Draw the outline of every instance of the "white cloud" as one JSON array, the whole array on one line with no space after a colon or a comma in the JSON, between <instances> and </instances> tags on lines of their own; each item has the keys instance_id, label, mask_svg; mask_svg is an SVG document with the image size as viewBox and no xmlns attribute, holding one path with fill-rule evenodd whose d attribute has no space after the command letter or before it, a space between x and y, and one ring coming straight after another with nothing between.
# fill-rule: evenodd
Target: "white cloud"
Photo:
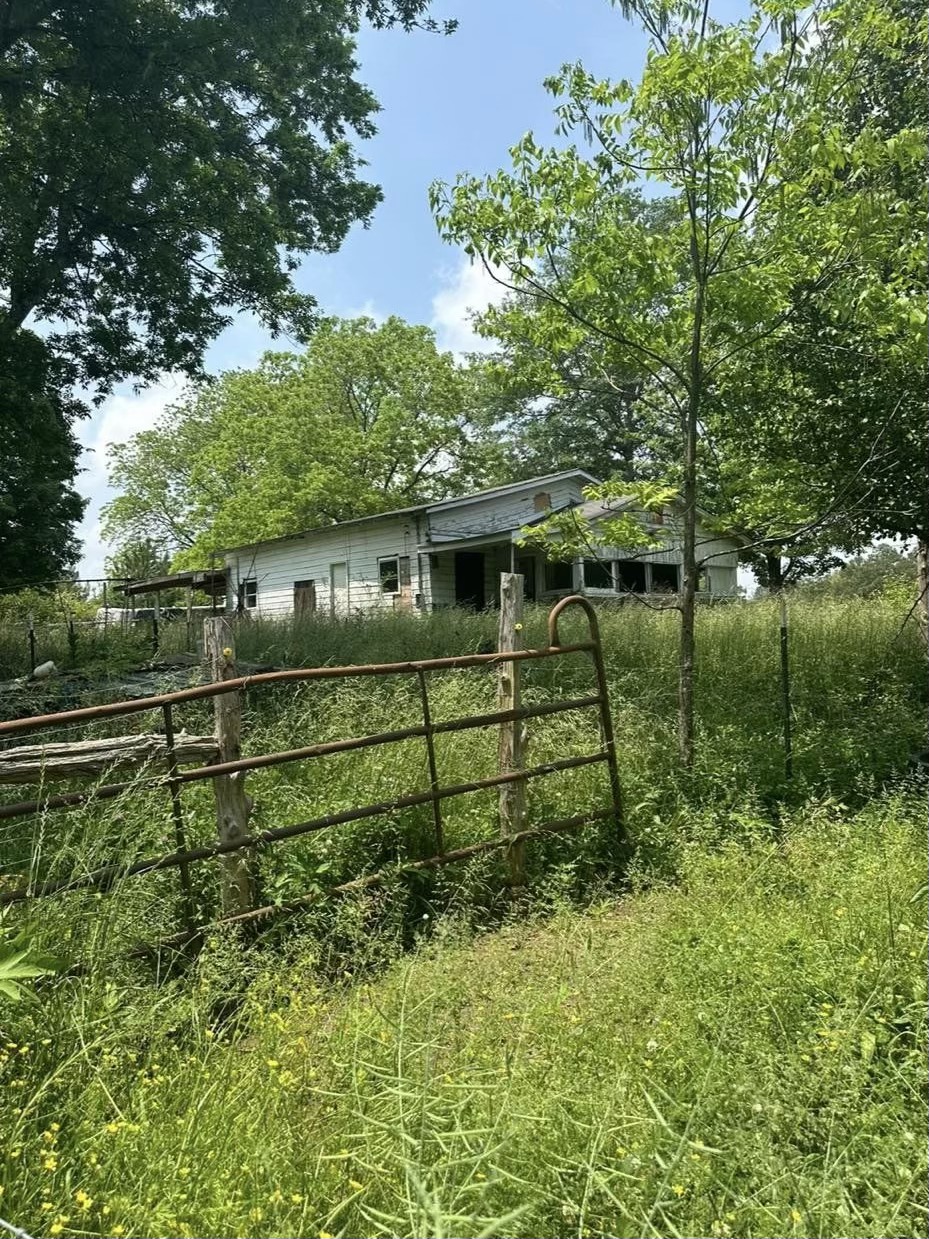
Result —
<instances>
[{"instance_id":1,"label":"white cloud","mask_svg":"<svg viewBox=\"0 0 929 1239\"><path fill-rule=\"evenodd\" d=\"M442 286L433 297L431 325L435 331L439 348L461 354L488 350L489 342L477 335L472 326L472 316L503 300L507 291L478 260L473 262L463 255L456 268L442 272Z\"/></svg>"},{"instance_id":2,"label":"white cloud","mask_svg":"<svg viewBox=\"0 0 929 1239\"><path fill-rule=\"evenodd\" d=\"M102 577L107 549L102 542L100 526L100 508L115 495L107 483L106 452L111 444L123 442L135 434L152 426L168 404L178 399L184 388L183 379L166 374L159 382L138 393L129 390L115 392L80 425L78 437L84 449L81 464L83 471L77 478L76 488L89 502L77 533L83 544L83 555L78 568L80 577Z\"/></svg>"},{"instance_id":3,"label":"white cloud","mask_svg":"<svg viewBox=\"0 0 929 1239\"><path fill-rule=\"evenodd\" d=\"M371 298L367 298L360 307L351 309L346 313L345 317L350 318L357 318L361 317L370 318L378 327L386 322L388 315L381 311L375 304Z\"/></svg>"}]
</instances>

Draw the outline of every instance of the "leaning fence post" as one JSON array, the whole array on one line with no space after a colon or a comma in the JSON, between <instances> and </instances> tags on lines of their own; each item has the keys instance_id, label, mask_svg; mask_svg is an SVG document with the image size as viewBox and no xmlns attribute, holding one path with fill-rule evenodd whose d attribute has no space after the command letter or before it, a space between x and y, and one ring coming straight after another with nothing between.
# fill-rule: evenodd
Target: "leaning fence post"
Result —
<instances>
[{"instance_id":1,"label":"leaning fence post","mask_svg":"<svg viewBox=\"0 0 929 1239\"><path fill-rule=\"evenodd\" d=\"M30 667L30 673L34 672L36 667L36 640L33 614L30 612L28 616L28 639Z\"/></svg>"},{"instance_id":2,"label":"leaning fence post","mask_svg":"<svg viewBox=\"0 0 929 1239\"><path fill-rule=\"evenodd\" d=\"M244 773L218 776L212 780L216 805L217 831L220 842L231 842L247 834L251 803L244 790ZM251 863L244 852L231 852L223 856L222 906L226 914L248 911L255 905L255 886ZM217 616L204 620L204 649L213 682L236 678L235 657L231 625L225 617ZM240 692L236 690L217 695L213 699L219 762L237 761L240 757L241 717Z\"/></svg>"},{"instance_id":3,"label":"leaning fence post","mask_svg":"<svg viewBox=\"0 0 929 1239\"><path fill-rule=\"evenodd\" d=\"M500 616L498 648L500 652L513 652L523 648L522 633L524 576L513 573L501 573L500 596ZM523 831L526 826L526 786L523 779L501 785L499 792L499 819L501 836L508 837ZM506 773L523 769L525 764L526 731L523 719L501 722L498 749L500 773ZM521 663L505 662L500 665L498 681L498 710L518 710L521 706ZM509 846L507 853L510 886L514 889L525 884L525 843L521 841Z\"/></svg>"}]
</instances>

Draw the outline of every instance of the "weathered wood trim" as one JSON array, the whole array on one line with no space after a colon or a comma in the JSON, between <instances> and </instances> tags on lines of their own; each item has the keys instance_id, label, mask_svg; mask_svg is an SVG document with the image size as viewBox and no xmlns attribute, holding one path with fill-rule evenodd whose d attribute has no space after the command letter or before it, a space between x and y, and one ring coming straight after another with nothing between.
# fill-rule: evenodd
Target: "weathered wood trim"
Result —
<instances>
[{"instance_id":1,"label":"weathered wood trim","mask_svg":"<svg viewBox=\"0 0 929 1239\"><path fill-rule=\"evenodd\" d=\"M128 768L137 768L165 760L167 753L166 736L159 734L141 734L62 743L18 746L0 751L0 784L18 784L94 776ZM217 760L219 747L215 737L190 736L181 731L174 739L177 764L197 763L204 764Z\"/></svg>"}]
</instances>

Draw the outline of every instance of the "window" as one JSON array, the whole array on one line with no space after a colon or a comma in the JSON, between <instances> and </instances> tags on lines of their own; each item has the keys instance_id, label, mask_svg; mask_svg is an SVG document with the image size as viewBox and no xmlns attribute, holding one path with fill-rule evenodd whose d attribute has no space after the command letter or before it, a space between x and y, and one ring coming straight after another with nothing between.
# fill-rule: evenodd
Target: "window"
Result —
<instances>
[{"instance_id":1,"label":"window","mask_svg":"<svg viewBox=\"0 0 929 1239\"><path fill-rule=\"evenodd\" d=\"M549 492L537 492L533 498L533 504L535 512L543 512L551 509L551 497Z\"/></svg>"},{"instance_id":2,"label":"window","mask_svg":"<svg viewBox=\"0 0 929 1239\"><path fill-rule=\"evenodd\" d=\"M545 565L545 590L550 591L569 591L573 589L573 566L572 562L556 561L547 561Z\"/></svg>"},{"instance_id":3,"label":"window","mask_svg":"<svg viewBox=\"0 0 929 1239\"><path fill-rule=\"evenodd\" d=\"M655 509L648 514L652 524L657 525L663 525L665 519L663 509Z\"/></svg>"},{"instance_id":4,"label":"window","mask_svg":"<svg viewBox=\"0 0 929 1239\"><path fill-rule=\"evenodd\" d=\"M594 559L584 559L584 584L586 588L591 588L609 590L613 590L613 575L611 562Z\"/></svg>"},{"instance_id":5,"label":"window","mask_svg":"<svg viewBox=\"0 0 929 1239\"><path fill-rule=\"evenodd\" d=\"M651 564L651 571L652 580L651 585L652 592L664 593L669 592L675 593L679 591L679 565L657 564Z\"/></svg>"},{"instance_id":6,"label":"window","mask_svg":"<svg viewBox=\"0 0 929 1239\"><path fill-rule=\"evenodd\" d=\"M621 560L616 562L617 574L617 589L621 592L646 593L646 569L644 564L636 561L629 561Z\"/></svg>"},{"instance_id":7,"label":"window","mask_svg":"<svg viewBox=\"0 0 929 1239\"><path fill-rule=\"evenodd\" d=\"M381 592L385 594L396 594L411 586L410 556L396 556L379 560L379 578Z\"/></svg>"},{"instance_id":8,"label":"window","mask_svg":"<svg viewBox=\"0 0 929 1239\"><path fill-rule=\"evenodd\" d=\"M398 556L379 560L379 572L380 588L382 593L399 593L399 563Z\"/></svg>"},{"instance_id":9,"label":"window","mask_svg":"<svg viewBox=\"0 0 929 1239\"><path fill-rule=\"evenodd\" d=\"M257 598L258 592L256 578L245 579L241 584L241 589L242 605L247 609L252 609L257 607Z\"/></svg>"}]
</instances>

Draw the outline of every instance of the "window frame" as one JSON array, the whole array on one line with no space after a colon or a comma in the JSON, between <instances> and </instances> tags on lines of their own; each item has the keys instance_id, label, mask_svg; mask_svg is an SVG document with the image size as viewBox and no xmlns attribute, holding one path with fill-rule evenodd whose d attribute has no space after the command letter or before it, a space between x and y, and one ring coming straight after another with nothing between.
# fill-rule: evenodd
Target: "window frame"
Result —
<instances>
[{"instance_id":1,"label":"window frame","mask_svg":"<svg viewBox=\"0 0 929 1239\"><path fill-rule=\"evenodd\" d=\"M679 594L681 589L681 564L650 563L649 568L649 592L653 593L672 594ZM656 569L673 571L675 575L675 583L672 588L668 588L667 585L656 588L654 578Z\"/></svg>"},{"instance_id":2,"label":"window frame","mask_svg":"<svg viewBox=\"0 0 929 1239\"><path fill-rule=\"evenodd\" d=\"M397 596L401 591L401 585L400 554L378 557L378 573L379 593L383 596ZM395 587L390 589L385 588L385 575L384 570L385 566L392 563L396 567L392 577L396 583Z\"/></svg>"},{"instance_id":3,"label":"window frame","mask_svg":"<svg viewBox=\"0 0 929 1239\"><path fill-rule=\"evenodd\" d=\"M543 578L544 588L544 593L558 593L568 591L573 592L576 587L574 581L574 573L575 563L573 559L569 561L545 559L544 564ZM560 567L568 568L570 578L568 585L560 585L550 581L549 572Z\"/></svg>"},{"instance_id":4,"label":"window frame","mask_svg":"<svg viewBox=\"0 0 929 1239\"><path fill-rule=\"evenodd\" d=\"M242 605L244 610L250 610L257 609L258 603L258 581L256 577L250 577L242 580L241 585L241 589Z\"/></svg>"},{"instance_id":5,"label":"window frame","mask_svg":"<svg viewBox=\"0 0 929 1239\"><path fill-rule=\"evenodd\" d=\"M644 561L633 559L620 559L614 561L614 579L616 592L622 595L628 594L643 595L650 592L650 586L649 565ZM623 584L622 578L623 574L623 569L627 565L641 569L641 575L642 589L633 589Z\"/></svg>"},{"instance_id":6,"label":"window frame","mask_svg":"<svg viewBox=\"0 0 929 1239\"><path fill-rule=\"evenodd\" d=\"M599 593L610 593L616 591L616 574L613 560L604 560L593 558L585 558L581 561L582 569L582 582L584 591L595 591ZM607 573L609 580L609 584L588 583L587 576L588 565L592 565L596 570Z\"/></svg>"}]
</instances>

